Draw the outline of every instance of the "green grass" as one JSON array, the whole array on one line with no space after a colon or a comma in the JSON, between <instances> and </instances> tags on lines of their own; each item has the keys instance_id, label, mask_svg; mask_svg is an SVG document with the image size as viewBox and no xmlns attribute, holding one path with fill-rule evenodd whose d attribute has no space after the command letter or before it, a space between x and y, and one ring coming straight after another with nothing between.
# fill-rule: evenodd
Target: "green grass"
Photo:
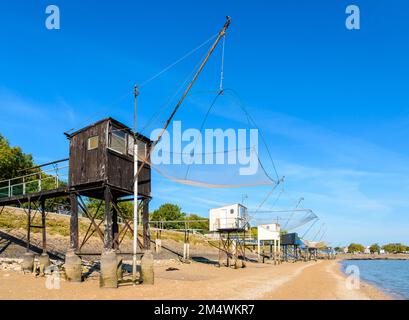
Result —
<instances>
[{"instance_id":1,"label":"green grass","mask_svg":"<svg viewBox=\"0 0 409 320\"><path fill-rule=\"evenodd\" d=\"M27 230L27 217L26 213L22 210L5 208L0 216L0 229L5 231L20 230ZM69 229L70 221L69 216L65 216L48 213L46 220L46 226L47 234L53 235L68 236L70 235ZM41 225L41 216L40 212L32 211L32 225ZM80 233L86 234L85 233L88 228L89 221L80 218L79 223L79 227ZM38 228L34 228L30 231L33 233L40 233L43 231ZM97 237L96 233L94 236Z\"/></svg>"}]
</instances>

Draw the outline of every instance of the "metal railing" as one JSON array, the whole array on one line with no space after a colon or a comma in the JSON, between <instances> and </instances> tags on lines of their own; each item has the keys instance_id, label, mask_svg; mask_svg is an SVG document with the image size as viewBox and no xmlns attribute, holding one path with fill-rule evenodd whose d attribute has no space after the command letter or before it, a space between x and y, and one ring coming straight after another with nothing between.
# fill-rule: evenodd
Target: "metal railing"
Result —
<instances>
[{"instance_id":1,"label":"metal railing","mask_svg":"<svg viewBox=\"0 0 409 320\"><path fill-rule=\"evenodd\" d=\"M216 218L215 222L213 226L213 230L218 230L227 229L225 230L232 229L245 229L248 225L248 219L245 217L223 217L221 218Z\"/></svg>"},{"instance_id":2,"label":"metal railing","mask_svg":"<svg viewBox=\"0 0 409 320\"><path fill-rule=\"evenodd\" d=\"M37 192L56 189L67 184L68 182L68 173L69 167L67 159L64 159L33 168L27 170L27 171L34 170L39 170L39 171L13 178L0 181L0 198L19 196Z\"/></svg>"}]
</instances>

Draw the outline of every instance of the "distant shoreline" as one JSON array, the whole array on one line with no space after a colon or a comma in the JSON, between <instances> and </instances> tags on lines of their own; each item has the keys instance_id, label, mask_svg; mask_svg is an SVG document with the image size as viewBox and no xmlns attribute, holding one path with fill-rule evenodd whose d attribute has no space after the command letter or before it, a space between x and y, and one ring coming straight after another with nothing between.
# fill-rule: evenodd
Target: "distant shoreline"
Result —
<instances>
[{"instance_id":1,"label":"distant shoreline","mask_svg":"<svg viewBox=\"0 0 409 320\"><path fill-rule=\"evenodd\" d=\"M358 255L350 254L339 254L338 253L337 258L341 260L409 260L409 254L385 254L381 255L373 254L356 254Z\"/></svg>"}]
</instances>

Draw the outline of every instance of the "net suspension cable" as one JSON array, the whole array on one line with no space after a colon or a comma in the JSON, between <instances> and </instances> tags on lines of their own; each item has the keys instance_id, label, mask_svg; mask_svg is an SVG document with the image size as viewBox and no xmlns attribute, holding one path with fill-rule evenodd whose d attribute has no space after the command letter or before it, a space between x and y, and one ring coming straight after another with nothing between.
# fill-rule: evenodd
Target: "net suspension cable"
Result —
<instances>
[{"instance_id":1,"label":"net suspension cable","mask_svg":"<svg viewBox=\"0 0 409 320\"><path fill-rule=\"evenodd\" d=\"M147 79L143 81L139 88L141 88L158 78L165 73L183 61L202 48L211 41L216 38L218 34L214 34L202 43L185 54L181 57L164 68L163 69ZM109 109L117 105L130 95L130 93L133 93L134 89L130 90L126 90L128 91L122 95L112 103L107 105L104 109ZM96 116L101 113L101 109L100 111L94 113L83 121L82 122L83 124L87 123ZM76 130L76 128L74 127L66 131L67 134Z\"/></svg>"},{"instance_id":2,"label":"net suspension cable","mask_svg":"<svg viewBox=\"0 0 409 320\"><path fill-rule=\"evenodd\" d=\"M322 229L325 225L325 223L322 223L319 229L315 235L312 239L313 242L318 236L321 232Z\"/></svg>"},{"instance_id":3,"label":"net suspension cable","mask_svg":"<svg viewBox=\"0 0 409 320\"><path fill-rule=\"evenodd\" d=\"M141 164L137 172L134 177L135 182L137 178L153 151L156 146L160 141L163 135L180 107L188 94L190 90L196 81L199 75L206 64L210 56L213 52L220 40L225 34L226 31L230 24L230 18L226 16L226 22L223 27L218 34L216 39L207 53L205 57L201 63L193 78L185 90L169 117L166 121L157 138L152 144L152 145L147 152L147 154L144 159L142 159Z\"/></svg>"},{"instance_id":4,"label":"net suspension cable","mask_svg":"<svg viewBox=\"0 0 409 320\"><path fill-rule=\"evenodd\" d=\"M317 222L319 219L315 219L309 227L304 233L301 238L305 239L305 238L308 233Z\"/></svg>"},{"instance_id":5,"label":"net suspension cable","mask_svg":"<svg viewBox=\"0 0 409 320\"><path fill-rule=\"evenodd\" d=\"M294 210L293 210L290 215L286 223L283 227L284 230L288 225L288 224L291 220L295 212ZM304 199L302 196L298 201L294 209L297 209L301 203Z\"/></svg>"}]
</instances>

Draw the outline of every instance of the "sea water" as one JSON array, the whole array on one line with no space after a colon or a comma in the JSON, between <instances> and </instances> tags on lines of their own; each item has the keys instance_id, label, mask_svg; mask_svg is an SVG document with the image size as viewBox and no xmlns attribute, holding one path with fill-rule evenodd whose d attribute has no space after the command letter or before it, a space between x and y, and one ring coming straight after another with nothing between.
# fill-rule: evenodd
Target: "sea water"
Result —
<instances>
[{"instance_id":1,"label":"sea water","mask_svg":"<svg viewBox=\"0 0 409 320\"><path fill-rule=\"evenodd\" d=\"M348 265L353 265L359 267L360 279L376 286L382 291L393 298L404 299L409 299L409 260L345 260L341 262L341 269L344 273Z\"/></svg>"}]
</instances>

